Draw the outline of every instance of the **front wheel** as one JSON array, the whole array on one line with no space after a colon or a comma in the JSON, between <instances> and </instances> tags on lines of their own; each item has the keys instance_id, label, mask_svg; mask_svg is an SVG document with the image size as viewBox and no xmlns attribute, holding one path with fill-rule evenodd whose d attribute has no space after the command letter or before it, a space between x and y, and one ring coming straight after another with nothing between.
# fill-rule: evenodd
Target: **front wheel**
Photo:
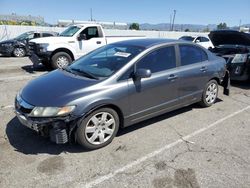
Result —
<instances>
[{"instance_id":1,"label":"front wheel","mask_svg":"<svg viewBox=\"0 0 250 188\"><path fill-rule=\"evenodd\" d=\"M71 56L68 53L64 52L58 52L53 55L51 61L52 59L51 65L52 63L52 68L56 69L60 68L61 69L66 67L71 64L72 60Z\"/></svg>"},{"instance_id":2,"label":"front wheel","mask_svg":"<svg viewBox=\"0 0 250 188\"><path fill-rule=\"evenodd\" d=\"M102 108L93 112L81 121L79 126L76 131L76 138L78 143L84 147L88 149L97 149L105 146L112 142L113 139L117 133L119 126L119 118L117 113L113 109L107 108Z\"/></svg>"},{"instance_id":3,"label":"front wheel","mask_svg":"<svg viewBox=\"0 0 250 188\"><path fill-rule=\"evenodd\" d=\"M200 105L204 107L208 107L214 104L217 98L218 94L218 84L216 80L210 80L206 85L204 91L203 90L202 101L201 99Z\"/></svg>"},{"instance_id":4,"label":"front wheel","mask_svg":"<svg viewBox=\"0 0 250 188\"><path fill-rule=\"evenodd\" d=\"M13 54L15 57L24 57L26 54L26 52L24 48L20 47L16 47L15 49L14 47Z\"/></svg>"}]
</instances>

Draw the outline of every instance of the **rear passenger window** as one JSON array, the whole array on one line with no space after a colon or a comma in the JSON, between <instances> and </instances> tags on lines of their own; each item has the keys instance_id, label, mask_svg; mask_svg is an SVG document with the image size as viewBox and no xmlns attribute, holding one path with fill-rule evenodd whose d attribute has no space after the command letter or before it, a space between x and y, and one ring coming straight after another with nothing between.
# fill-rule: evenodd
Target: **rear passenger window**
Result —
<instances>
[{"instance_id":1,"label":"rear passenger window","mask_svg":"<svg viewBox=\"0 0 250 188\"><path fill-rule=\"evenodd\" d=\"M176 61L175 50L174 46L169 46L171 47L166 47L155 50L147 55L138 62L136 66L137 69L144 68L142 69L147 69L151 70L152 73L158 72L170 69L176 67Z\"/></svg>"},{"instance_id":2,"label":"rear passenger window","mask_svg":"<svg viewBox=\"0 0 250 188\"><path fill-rule=\"evenodd\" d=\"M205 51L198 47L193 46L189 45L180 45L179 48L180 48L181 64L183 66L205 61L208 59L207 55Z\"/></svg>"},{"instance_id":3,"label":"rear passenger window","mask_svg":"<svg viewBox=\"0 0 250 188\"><path fill-rule=\"evenodd\" d=\"M209 42L209 39L205 37L201 37L201 42Z\"/></svg>"},{"instance_id":4,"label":"rear passenger window","mask_svg":"<svg viewBox=\"0 0 250 188\"><path fill-rule=\"evenodd\" d=\"M51 33L43 33L43 37L48 37L53 36Z\"/></svg>"}]
</instances>

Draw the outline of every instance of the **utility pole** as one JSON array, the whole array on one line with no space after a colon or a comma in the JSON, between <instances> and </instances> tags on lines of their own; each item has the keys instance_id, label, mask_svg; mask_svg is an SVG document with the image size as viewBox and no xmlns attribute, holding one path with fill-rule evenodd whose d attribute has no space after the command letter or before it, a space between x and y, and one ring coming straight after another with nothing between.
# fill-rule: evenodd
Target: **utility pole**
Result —
<instances>
[{"instance_id":1,"label":"utility pole","mask_svg":"<svg viewBox=\"0 0 250 188\"><path fill-rule=\"evenodd\" d=\"M170 19L169 28L170 26L169 31L171 31L172 27L172 14L170 14Z\"/></svg>"},{"instance_id":2,"label":"utility pole","mask_svg":"<svg viewBox=\"0 0 250 188\"><path fill-rule=\"evenodd\" d=\"M171 28L172 32L174 29L174 25L176 13L176 10L174 10L173 20L172 25L172 30Z\"/></svg>"},{"instance_id":3,"label":"utility pole","mask_svg":"<svg viewBox=\"0 0 250 188\"><path fill-rule=\"evenodd\" d=\"M90 10L90 21L92 22L93 21L92 12L92 7Z\"/></svg>"}]
</instances>

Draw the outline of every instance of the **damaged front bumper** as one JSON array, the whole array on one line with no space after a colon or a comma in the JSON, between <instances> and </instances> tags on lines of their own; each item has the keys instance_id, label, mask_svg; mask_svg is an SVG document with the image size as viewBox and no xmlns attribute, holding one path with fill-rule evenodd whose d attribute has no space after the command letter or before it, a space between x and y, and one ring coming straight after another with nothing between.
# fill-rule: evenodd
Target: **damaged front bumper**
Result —
<instances>
[{"instance_id":1,"label":"damaged front bumper","mask_svg":"<svg viewBox=\"0 0 250 188\"><path fill-rule=\"evenodd\" d=\"M51 141L56 143L59 144L64 144L68 142L71 142L72 137L72 133L76 125L79 118L71 115L66 116L62 117L39 118L32 118L16 110L15 113L21 124L35 131L40 135L45 137L49 137Z\"/></svg>"}]
</instances>

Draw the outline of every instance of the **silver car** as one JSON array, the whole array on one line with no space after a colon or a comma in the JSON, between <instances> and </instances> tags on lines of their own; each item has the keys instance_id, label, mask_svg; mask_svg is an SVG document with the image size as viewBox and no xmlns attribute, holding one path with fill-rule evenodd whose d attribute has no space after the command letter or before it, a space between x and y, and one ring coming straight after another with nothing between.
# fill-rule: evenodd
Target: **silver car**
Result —
<instances>
[{"instance_id":1,"label":"silver car","mask_svg":"<svg viewBox=\"0 0 250 188\"><path fill-rule=\"evenodd\" d=\"M75 140L84 147L90 149L96 149L105 146L111 142L119 129L188 105L199 102L202 106L207 107L215 103L218 93L218 85L220 84L224 86L225 93L228 93L229 80L229 76L225 67L226 63L224 59L216 56L207 50L198 45L182 41L162 39L140 39L119 42L102 47L84 56L65 69L61 70L59 69L44 75L30 82L17 94L15 102L16 114L21 123L45 136L49 136L52 141L60 144Z\"/></svg>"}]
</instances>

